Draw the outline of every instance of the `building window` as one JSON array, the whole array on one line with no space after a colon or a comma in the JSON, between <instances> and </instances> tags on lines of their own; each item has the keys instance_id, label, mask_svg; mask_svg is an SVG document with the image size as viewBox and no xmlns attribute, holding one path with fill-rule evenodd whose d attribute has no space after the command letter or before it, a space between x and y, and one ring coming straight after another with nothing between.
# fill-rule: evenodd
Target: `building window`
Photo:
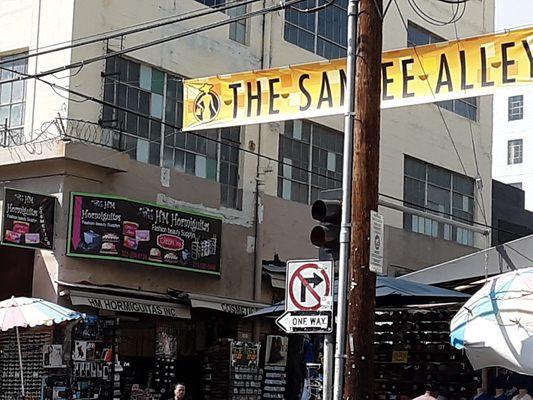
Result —
<instances>
[{"instance_id":1,"label":"building window","mask_svg":"<svg viewBox=\"0 0 533 400\"><path fill-rule=\"evenodd\" d=\"M509 165L514 164L521 164L523 161L523 140L521 139L518 139L514 140L509 140L508 143L508 163Z\"/></svg>"},{"instance_id":2,"label":"building window","mask_svg":"<svg viewBox=\"0 0 533 400\"><path fill-rule=\"evenodd\" d=\"M470 178L410 157L405 157L404 164L404 199L406 206L416 208L447 218L464 222L473 221L474 213L474 180ZM404 229L414 232L457 242L461 244L472 246L474 240L472 231L462 228L456 227L421 216L404 213Z\"/></svg>"},{"instance_id":3,"label":"building window","mask_svg":"<svg viewBox=\"0 0 533 400\"><path fill-rule=\"evenodd\" d=\"M0 123L1 141L0 145L5 146L21 145L24 141L24 129L23 129L25 113L25 101L26 89L25 80L8 83L2 83L2 81L10 80L17 77L21 76L27 72L27 59L12 61L14 59L24 55L24 53L5 57L0 57L1 66L6 69L0 70Z\"/></svg>"},{"instance_id":4,"label":"building window","mask_svg":"<svg viewBox=\"0 0 533 400\"><path fill-rule=\"evenodd\" d=\"M523 95L518 95L516 96L510 96L508 99L508 120L510 121L523 119Z\"/></svg>"},{"instance_id":5,"label":"building window","mask_svg":"<svg viewBox=\"0 0 533 400\"><path fill-rule=\"evenodd\" d=\"M437 105L456 114L474 121L478 120L477 110L478 106L478 101L477 97L469 97L471 98L466 98L442 101L434 103ZM408 23L407 42L408 47L412 47L436 43L437 43L447 40L409 21Z\"/></svg>"},{"instance_id":6,"label":"building window","mask_svg":"<svg viewBox=\"0 0 533 400\"><path fill-rule=\"evenodd\" d=\"M436 102L437 105L454 113L469 119L473 121L477 121L477 108L478 110L477 101L477 97L469 97L460 99L448 100Z\"/></svg>"},{"instance_id":7,"label":"building window","mask_svg":"<svg viewBox=\"0 0 533 400\"><path fill-rule=\"evenodd\" d=\"M408 20L408 24L407 41L408 47L412 47L430 44L446 41L447 40L415 24Z\"/></svg>"},{"instance_id":8,"label":"building window","mask_svg":"<svg viewBox=\"0 0 533 400\"><path fill-rule=\"evenodd\" d=\"M240 199L238 187L239 150L230 146L240 146L240 128L228 128L198 132L197 134L184 133L164 124L181 127L183 107L182 78L134 61L118 57L107 59L105 76L104 101L117 105L144 115L143 117L108 106L103 107L102 125L111 133L104 136L108 142L104 144L128 153L130 157L139 161L173 169L221 183L221 200L223 205L232 208L240 208Z\"/></svg>"},{"instance_id":9,"label":"building window","mask_svg":"<svg viewBox=\"0 0 533 400\"><path fill-rule=\"evenodd\" d=\"M288 200L309 203L317 199L321 190L341 187L342 168L343 136L341 132L305 120L285 121L283 134L279 137L279 159L285 163L278 168L278 196ZM306 172L310 169L312 173Z\"/></svg>"},{"instance_id":10,"label":"building window","mask_svg":"<svg viewBox=\"0 0 533 400\"><path fill-rule=\"evenodd\" d=\"M229 38L232 40L247 46L247 19L243 19L238 21L231 23L229 27ZM235 17L240 16L246 14L247 10L247 5L242 5L237 7L229 9L227 12L230 17Z\"/></svg>"},{"instance_id":11,"label":"building window","mask_svg":"<svg viewBox=\"0 0 533 400\"><path fill-rule=\"evenodd\" d=\"M232 40L247 46L247 30L248 20L243 18L243 20L237 21L230 24L229 29L229 38ZM239 16L246 14L247 10L247 5L242 5L240 6L231 8L225 11L230 17L234 17ZM197 1L210 7L221 6L227 3L233 4L234 0L197 0Z\"/></svg>"},{"instance_id":12,"label":"building window","mask_svg":"<svg viewBox=\"0 0 533 400\"><path fill-rule=\"evenodd\" d=\"M331 6L314 13L303 13L290 8L285 11L284 39L289 42L309 51L317 54L327 59L334 59L346 56L347 41L347 0L337 0ZM298 3L297 7L304 9L314 8L324 4L324 0L308 0Z\"/></svg>"}]
</instances>

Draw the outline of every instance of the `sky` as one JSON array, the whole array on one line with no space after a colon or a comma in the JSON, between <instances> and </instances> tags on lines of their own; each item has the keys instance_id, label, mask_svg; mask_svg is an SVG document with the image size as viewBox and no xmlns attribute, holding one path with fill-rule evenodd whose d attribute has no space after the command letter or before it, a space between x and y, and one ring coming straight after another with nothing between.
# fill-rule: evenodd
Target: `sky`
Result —
<instances>
[{"instance_id":1,"label":"sky","mask_svg":"<svg viewBox=\"0 0 533 400\"><path fill-rule=\"evenodd\" d=\"M504 29L527 25L533 25L533 0L496 0L496 18L495 25L496 31Z\"/></svg>"}]
</instances>

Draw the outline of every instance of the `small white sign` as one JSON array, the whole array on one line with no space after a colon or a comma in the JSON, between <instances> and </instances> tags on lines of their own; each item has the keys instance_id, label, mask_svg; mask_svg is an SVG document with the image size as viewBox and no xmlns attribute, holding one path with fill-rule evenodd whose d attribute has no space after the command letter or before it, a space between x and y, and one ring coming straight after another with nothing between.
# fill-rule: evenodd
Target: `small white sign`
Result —
<instances>
[{"instance_id":1,"label":"small white sign","mask_svg":"<svg viewBox=\"0 0 533 400\"><path fill-rule=\"evenodd\" d=\"M316 314L292 312L285 312L282 316L277 319L276 322L286 333L303 332L331 332L331 312L327 312L323 314Z\"/></svg>"},{"instance_id":2,"label":"small white sign","mask_svg":"<svg viewBox=\"0 0 533 400\"><path fill-rule=\"evenodd\" d=\"M161 167L161 184L162 186L167 188L170 187L170 169L168 168L163 167L162 169Z\"/></svg>"},{"instance_id":3,"label":"small white sign","mask_svg":"<svg viewBox=\"0 0 533 400\"><path fill-rule=\"evenodd\" d=\"M384 223L383 216L372 210L371 212L370 231L370 246L369 269L373 272L379 274L383 274L383 262L384 232Z\"/></svg>"}]
</instances>

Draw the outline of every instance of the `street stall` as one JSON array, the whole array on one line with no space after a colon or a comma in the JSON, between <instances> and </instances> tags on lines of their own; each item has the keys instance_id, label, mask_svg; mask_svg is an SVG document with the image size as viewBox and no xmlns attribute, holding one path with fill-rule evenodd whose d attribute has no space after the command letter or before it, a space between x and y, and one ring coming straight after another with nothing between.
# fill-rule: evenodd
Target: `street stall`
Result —
<instances>
[{"instance_id":1,"label":"street stall","mask_svg":"<svg viewBox=\"0 0 533 400\"><path fill-rule=\"evenodd\" d=\"M431 383L436 385L442 394L451 400L470 399L481 382L481 374L473 370L465 356L449 344L449 322L462 303L470 296L459 292L387 277L377 277L376 294L377 307L374 343L375 347L374 357L376 398L383 400L397 399L401 396L415 397L423 393L426 384ZM323 335L314 335L290 335L287 366L287 398L295 398L294 387L297 393L304 389L304 398L307 385L303 383L306 377L314 373L308 369L316 369L316 364L320 366L316 374L321 380L323 357ZM281 315L285 310L285 303L281 302L250 315L250 317L271 317ZM314 392L311 384L310 392Z\"/></svg>"},{"instance_id":2,"label":"street stall","mask_svg":"<svg viewBox=\"0 0 533 400\"><path fill-rule=\"evenodd\" d=\"M264 304L212 295L184 292L168 289L166 293L138 290L114 286L101 286L88 283L71 283L59 281L61 297L68 299L75 309L85 313L85 317L73 330L71 339L75 350L72 357L73 374L72 381L75 398L88 398L105 393L112 387L115 398L126 399L158 400L166 397L177 382L184 383L189 394L196 398L228 398L254 400L261 396L262 369L259 365L261 348L258 343L251 342L252 321L241 318L247 314L259 310Z\"/></svg>"},{"instance_id":3,"label":"street stall","mask_svg":"<svg viewBox=\"0 0 533 400\"><path fill-rule=\"evenodd\" d=\"M485 393L496 394L511 398L518 393L519 387L524 387L531 393L533 389L533 381L516 361L523 362L529 358L522 358L529 342L524 325L528 319L528 295L531 285L528 280L530 275L533 234L492 247L418 271L407 274L398 279L408 281L441 286L476 294L455 317L451 333L453 346L466 353L475 368L489 367L483 369L483 380L479 389ZM498 323L495 318L508 318L507 323ZM501 367L490 368L490 364ZM474 317L471 312L480 314ZM480 328L477 332L475 326ZM520 319L516 317L521 314Z\"/></svg>"},{"instance_id":4,"label":"street stall","mask_svg":"<svg viewBox=\"0 0 533 400\"><path fill-rule=\"evenodd\" d=\"M0 399L11 400L21 396L27 400L34 400L60 398L59 392L66 392L66 384L55 385L52 377L55 371L64 368L62 345L54 344L53 325L79 319L81 315L68 309L40 299L21 297L13 298L0 302L0 367L1 372L0 391ZM52 397L46 397L49 391Z\"/></svg>"}]
</instances>

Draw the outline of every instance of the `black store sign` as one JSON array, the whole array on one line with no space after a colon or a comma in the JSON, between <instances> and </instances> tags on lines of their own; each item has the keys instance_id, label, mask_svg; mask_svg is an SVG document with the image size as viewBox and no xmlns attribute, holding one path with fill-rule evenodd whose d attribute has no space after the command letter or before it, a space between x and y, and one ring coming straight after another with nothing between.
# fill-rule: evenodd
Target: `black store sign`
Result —
<instances>
[{"instance_id":1,"label":"black store sign","mask_svg":"<svg viewBox=\"0 0 533 400\"><path fill-rule=\"evenodd\" d=\"M216 274L220 274L220 247L222 224L221 219L215 217L149 203L135 201L119 197L93 194L71 193L68 255L79 257L120 260L159 266Z\"/></svg>"},{"instance_id":2,"label":"black store sign","mask_svg":"<svg viewBox=\"0 0 533 400\"><path fill-rule=\"evenodd\" d=\"M12 245L24 247L47 249L53 249L54 221L55 197L6 188L4 194L2 234L2 243Z\"/></svg>"}]
</instances>

